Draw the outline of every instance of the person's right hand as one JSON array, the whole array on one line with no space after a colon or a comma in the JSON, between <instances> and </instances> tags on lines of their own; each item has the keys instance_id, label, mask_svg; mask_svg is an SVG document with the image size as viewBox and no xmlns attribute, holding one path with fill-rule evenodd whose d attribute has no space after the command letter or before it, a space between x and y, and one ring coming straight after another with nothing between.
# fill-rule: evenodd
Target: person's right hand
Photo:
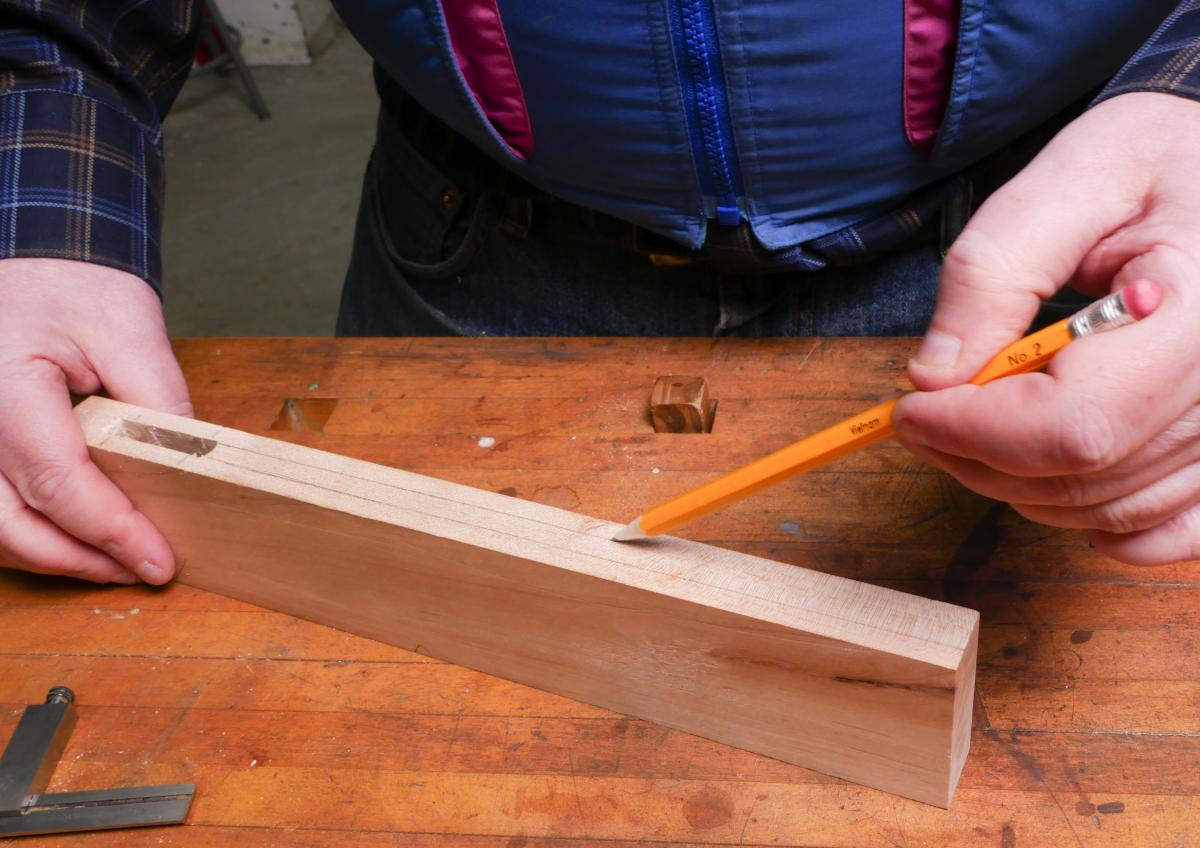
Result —
<instances>
[{"instance_id":1,"label":"person's right hand","mask_svg":"<svg viewBox=\"0 0 1200 848\"><path fill-rule=\"evenodd\" d=\"M103 389L116 399L176 414L193 414L186 384L168 343L159 298L144 281L126 272L88 263L54 259L0 259L0 565L36 572L68 575L100 583L166 583L175 574L174 556L160 532L90 460L82 432L73 415L69 392L88 395Z\"/></svg>"}]
</instances>

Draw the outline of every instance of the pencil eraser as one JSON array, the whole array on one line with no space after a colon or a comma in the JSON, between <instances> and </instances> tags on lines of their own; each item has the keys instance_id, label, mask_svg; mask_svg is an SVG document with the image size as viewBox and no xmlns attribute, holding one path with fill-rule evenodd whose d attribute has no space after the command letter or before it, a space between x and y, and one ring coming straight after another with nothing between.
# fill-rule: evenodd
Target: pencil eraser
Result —
<instances>
[{"instance_id":1,"label":"pencil eraser","mask_svg":"<svg viewBox=\"0 0 1200 848\"><path fill-rule=\"evenodd\" d=\"M1122 289L1122 297L1129 312L1135 319L1140 320L1154 311L1161 301L1162 293L1161 288L1155 283L1145 280L1140 280Z\"/></svg>"}]
</instances>

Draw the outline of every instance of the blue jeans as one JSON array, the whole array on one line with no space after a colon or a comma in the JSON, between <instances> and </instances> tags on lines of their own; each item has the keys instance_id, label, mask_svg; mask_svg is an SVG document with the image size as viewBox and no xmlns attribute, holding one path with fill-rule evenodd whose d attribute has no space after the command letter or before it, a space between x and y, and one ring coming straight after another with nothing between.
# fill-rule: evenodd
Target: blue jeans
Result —
<instances>
[{"instance_id":1,"label":"blue jeans","mask_svg":"<svg viewBox=\"0 0 1200 848\"><path fill-rule=\"evenodd\" d=\"M633 249L588 224L583 212L524 185L519 204L506 194L506 186L479 177L488 167L481 154L460 148L438 165L430 158L448 147L444 137L421 153L411 123L404 124L385 107L381 112L376 145L368 165L337 327L338 335L751 336L852 336L921 335L933 311L941 258L937 245L928 240L876 261L815 271L793 270L764 274L755 269L655 263L646 250ZM514 227L513 203L521 212Z\"/></svg>"}]
</instances>

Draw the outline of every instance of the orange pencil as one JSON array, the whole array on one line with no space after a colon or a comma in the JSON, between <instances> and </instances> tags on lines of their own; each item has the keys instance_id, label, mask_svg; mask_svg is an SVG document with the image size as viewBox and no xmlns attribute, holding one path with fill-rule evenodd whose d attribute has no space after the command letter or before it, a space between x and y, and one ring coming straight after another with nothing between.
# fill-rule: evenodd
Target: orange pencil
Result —
<instances>
[{"instance_id":1,"label":"orange pencil","mask_svg":"<svg viewBox=\"0 0 1200 848\"><path fill-rule=\"evenodd\" d=\"M669 532L695 519L777 483L894 435L890 417L899 398L893 398L784 448L648 510L612 537L617 541L630 541ZM1055 354L1072 340L1129 324L1149 314L1158 303L1159 291L1153 284L1138 283L1095 302L1074 315L1019 340L1008 346L987 363L971 382L980 385L1002 377L1033 371L1046 365Z\"/></svg>"}]
</instances>

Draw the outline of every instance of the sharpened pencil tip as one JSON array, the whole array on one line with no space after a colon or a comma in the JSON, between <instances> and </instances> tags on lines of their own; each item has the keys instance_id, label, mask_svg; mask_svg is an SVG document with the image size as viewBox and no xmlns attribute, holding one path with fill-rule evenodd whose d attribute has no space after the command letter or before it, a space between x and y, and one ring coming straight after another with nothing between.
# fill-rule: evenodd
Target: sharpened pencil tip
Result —
<instances>
[{"instance_id":1,"label":"sharpened pencil tip","mask_svg":"<svg viewBox=\"0 0 1200 848\"><path fill-rule=\"evenodd\" d=\"M612 537L614 541L624 542L648 538L648 536L640 527L641 518L640 516L628 525L620 530Z\"/></svg>"}]
</instances>

